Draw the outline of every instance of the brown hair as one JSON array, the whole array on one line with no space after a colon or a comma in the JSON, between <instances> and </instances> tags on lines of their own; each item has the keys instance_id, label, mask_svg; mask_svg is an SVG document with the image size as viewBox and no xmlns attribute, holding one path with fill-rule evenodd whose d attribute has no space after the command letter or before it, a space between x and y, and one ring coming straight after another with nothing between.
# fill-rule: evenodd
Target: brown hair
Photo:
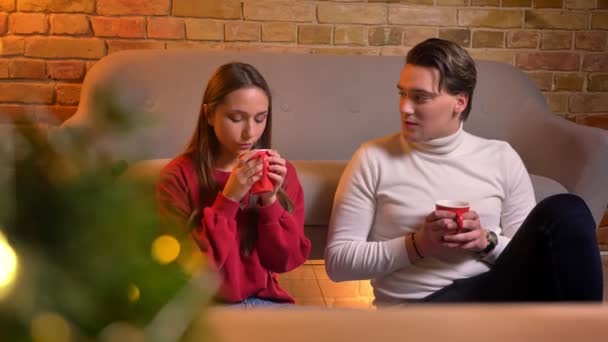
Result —
<instances>
[{"instance_id":1,"label":"brown hair","mask_svg":"<svg viewBox=\"0 0 608 342\"><path fill-rule=\"evenodd\" d=\"M413 47L408 53L406 59L406 64L410 64L438 69L440 76L439 85L439 89L445 89L449 94L454 95L464 93L468 98L467 106L461 114L461 121L466 120L472 108L473 93L476 83L477 73L474 61L467 51L456 43L446 40L436 38L432 38L424 41Z\"/></svg>"},{"instance_id":2,"label":"brown hair","mask_svg":"<svg viewBox=\"0 0 608 342\"><path fill-rule=\"evenodd\" d=\"M221 65L212 75L205 90L196 128L184 154L193 160L197 171L200 186L199 190L202 198L204 193L217 192L219 188L213 177L214 162L218 159L220 151L220 143L215 134L213 127L208 124L207 115L214 112L219 104L222 104L228 94L240 89L254 87L261 89L266 94L269 103L266 126L259 140L254 145L252 149L271 148L272 114L272 101L271 94L268 84L256 68L249 64L236 62ZM246 232L241 242L241 253L250 254L257 240L257 219L258 215L256 205L257 197L251 196L247 211L252 217L252 224ZM293 203L283 189L279 189L277 196L280 204L288 211L293 211ZM208 107L205 112L203 104ZM196 216L200 214L195 212Z\"/></svg>"}]
</instances>

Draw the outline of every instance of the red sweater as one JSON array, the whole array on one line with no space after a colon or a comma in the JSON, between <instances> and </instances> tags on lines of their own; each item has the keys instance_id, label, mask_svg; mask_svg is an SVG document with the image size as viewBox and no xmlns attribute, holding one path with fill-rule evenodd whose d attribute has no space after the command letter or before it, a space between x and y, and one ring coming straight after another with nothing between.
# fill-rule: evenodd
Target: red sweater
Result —
<instances>
[{"instance_id":1,"label":"red sweater","mask_svg":"<svg viewBox=\"0 0 608 342\"><path fill-rule=\"evenodd\" d=\"M280 302L294 302L293 298L280 287L276 274L289 271L301 265L309 255L311 244L303 233L304 210L303 192L293 165L287 161L287 172L283 187L295 206L292 213L287 212L277 201L266 207L259 207L259 218L257 224L258 239L250 255L243 255L240 251L240 238L245 227L251 227L251 218L242 210L249 202L249 196L245 196L239 204L223 196L221 192L199 195L199 181L193 163L189 157L179 156L162 169L157 188L157 200L162 224L177 225L186 229L189 218L195 209L199 209L202 213L199 221L193 223L192 236L202 251L207 254L212 268L220 271L223 280L218 293L220 299L229 302L239 302L251 296L255 296ZM231 173L215 170L213 176L220 189L224 187Z\"/></svg>"}]
</instances>

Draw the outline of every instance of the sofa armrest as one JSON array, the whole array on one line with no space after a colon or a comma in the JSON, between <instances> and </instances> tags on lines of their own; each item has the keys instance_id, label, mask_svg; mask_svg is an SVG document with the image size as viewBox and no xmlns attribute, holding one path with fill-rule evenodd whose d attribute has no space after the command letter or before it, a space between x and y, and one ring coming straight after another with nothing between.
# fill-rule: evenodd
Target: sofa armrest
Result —
<instances>
[{"instance_id":1,"label":"sofa armrest","mask_svg":"<svg viewBox=\"0 0 608 342\"><path fill-rule=\"evenodd\" d=\"M578 125L551 113L530 112L527 120L520 130L515 130L513 134L518 136L512 140L512 145L521 155L530 173L544 176L555 180L561 184L570 192L583 198L589 207L597 224L599 224L608 203L608 132L597 128Z\"/></svg>"}]
</instances>

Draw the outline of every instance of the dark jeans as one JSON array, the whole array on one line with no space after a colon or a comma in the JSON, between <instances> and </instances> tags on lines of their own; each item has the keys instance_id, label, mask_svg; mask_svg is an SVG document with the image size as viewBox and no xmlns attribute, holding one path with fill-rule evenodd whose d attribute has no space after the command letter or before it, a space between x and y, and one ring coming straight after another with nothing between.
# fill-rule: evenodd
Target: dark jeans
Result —
<instances>
[{"instance_id":1,"label":"dark jeans","mask_svg":"<svg viewBox=\"0 0 608 342\"><path fill-rule=\"evenodd\" d=\"M422 302L538 302L561 301L602 301L603 291L602 265L596 236L595 223L588 208L582 199L572 194L560 194L549 197L542 201L533 209L511 241L488 272L471 278L459 280L448 286L424 298Z\"/></svg>"}]
</instances>

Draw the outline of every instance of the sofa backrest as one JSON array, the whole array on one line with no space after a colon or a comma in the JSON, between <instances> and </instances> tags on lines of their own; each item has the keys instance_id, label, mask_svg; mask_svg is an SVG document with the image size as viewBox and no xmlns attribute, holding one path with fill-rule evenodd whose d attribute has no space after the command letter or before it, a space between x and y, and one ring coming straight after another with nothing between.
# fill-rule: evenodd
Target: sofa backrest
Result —
<instances>
[{"instance_id":1,"label":"sofa backrest","mask_svg":"<svg viewBox=\"0 0 608 342\"><path fill-rule=\"evenodd\" d=\"M266 78L273 92L273 147L289 160L348 160L357 147L364 141L398 131L400 126L396 85L405 57L385 56L344 56L277 54L250 52L186 49L182 50L141 50L120 52L103 58L88 73L83 85L80 104L76 114L59 128L95 126L95 113L100 109L98 92L104 89L112 91L114 103L135 117L139 117L149 123L125 136L109 135L99 147L113 157L130 161L173 157L183 150L193 131L201 104L204 88L211 74L219 65L232 61L248 62L257 67ZM478 82L473 100L473 109L465 125L467 131L480 136L508 141L522 157L529 172L555 180L587 201L598 221L608 201L608 134L602 130L580 126L554 115L548 108L542 94L531 80L515 67L502 63L477 60Z\"/></svg>"}]
</instances>

